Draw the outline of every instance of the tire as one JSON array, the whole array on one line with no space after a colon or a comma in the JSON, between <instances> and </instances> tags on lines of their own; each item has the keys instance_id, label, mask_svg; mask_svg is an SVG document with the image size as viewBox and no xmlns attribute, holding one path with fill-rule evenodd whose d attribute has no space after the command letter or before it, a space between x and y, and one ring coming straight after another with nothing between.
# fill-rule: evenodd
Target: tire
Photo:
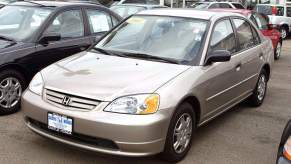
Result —
<instances>
[{"instance_id":1,"label":"tire","mask_svg":"<svg viewBox=\"0 0 291 164\"><path fill-rule=\"evenodd\" d=\"M283 42L279 41L276 46L275 50L274 51L274 59L277 60L280 58L281 54L282 43Z\"/></svg>"},{"instance_id":2,"label":"tire","mask_svg":"<svg viewBox=\"0 0 291 164\"><path fill-rule=\"evenodd\" d=\"M195 114L192 106L188 103L182 103L175 112L171 120L168 131L167 138L165 143L164 150L160 155L161 158L166 161L171 162L177 162L182 160L186 155L191 147L192 141L192 137L196 128L196 123ZM181 127L184 131L175 134L174 132L178 130L177 127ZM185 129L183 127L182 123L181 125L181 120L186 120L184 125ZM180 143L179 141L178 143L178 138L182 138ZM177 146L178 145L176 149L174 147L175 142ZM178 135L182 135L182 137L178 137ZM190 121L187 120L190 118ZM183 144L184 142L184 146L182 146Z\"/></svg>"},{"instance_id":3,"label":"tire","mask_svg":"<svg viewBox=\"0 0 291 164\"><path fill-rule=\"evenodd\" d=\"M288 35L289 31L286 27L281 27L280 30L282 39L286 39Z\"/></svg>"},{"instance_id":4,"label":"tire","mask_svg":"<svg viewBox=\"0 0 291 164\"><path fill-rule=\"evenodd\" d=\"M6 70L1 72L0 73L0 115L12 114L13 113L17 112L20 108L20 104L22 92L26 87L26 84L25 79L22 74L16 71L12 70Z\"/></svg>"},{"instance_id":5,"label":"tire","mask_svg":"<svg viewBox=\"0 0 291 164\"><path fill-rule=\"evenodd\" d=\"M266 95L267 89L267 82L268 82L267 78L267 74L265 70L263 69L260 74L258 80L258 81L252 95L249 97L248 102L251 106L257 107L261 105L263 102Z\"/></svg>"}]
</instances>

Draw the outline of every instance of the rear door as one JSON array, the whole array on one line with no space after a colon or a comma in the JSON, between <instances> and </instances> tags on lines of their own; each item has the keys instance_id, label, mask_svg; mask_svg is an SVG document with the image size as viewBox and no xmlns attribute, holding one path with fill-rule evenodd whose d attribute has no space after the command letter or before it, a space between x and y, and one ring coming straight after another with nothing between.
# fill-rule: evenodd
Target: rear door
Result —
<instances>
[{"instance_id":1,"label":"rear door","mask_svg":"<svg viewBox=\"0 0 291 164\"><path fill-rule=\"evenodd\" d=\"M239 68L241 72L241 74L239 78L240 81L239 86L239 91L241 94L241 96L251 93L255 87L257 80L262 61L263 56L263 52L261 48L261 42L258 34L254 27L245 19L243 18L234 18L232 19L238 41L238 50L237 55L240 61L239 66Z\"/></svg>"},{"instance_id":2,"label":"rear door","mask_svg":"<svg viewBox=\"0 0 291 164\"><path fill-rule=\"evenodd\" d=\"M207 81L205 85L207 85L207 91L205 94L205 100L206 110L205 120L207 117L211 117L224 110L236 102L238 97L241 93L237 86L240 83L241 71L239 67L240 62L240 58L236 55L237 49L237 45L233 28L230 19L225 19L218 21L215 25L213 29L212 34L210 41L210 45L208 49L208 54L216 50L228 50L232 56L230 61L226 62L217 62L205 67L206 70L210 72L206 73L209 79Z\"/></svg>"}]
</instances>

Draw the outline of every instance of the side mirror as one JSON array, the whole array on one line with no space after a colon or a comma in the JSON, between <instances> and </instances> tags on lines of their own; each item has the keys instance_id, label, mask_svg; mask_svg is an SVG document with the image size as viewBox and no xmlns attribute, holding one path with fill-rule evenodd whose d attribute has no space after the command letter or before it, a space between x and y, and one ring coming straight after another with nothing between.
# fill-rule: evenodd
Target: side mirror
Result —
<instances>
[{"instance_id":1,"label":"side mirror","mask_svg":"<svg viewBox=\"0 0 291 164\"><path fill-rule=\"evenodd\" d=\"M56 33L46 33L48 34L44 34L39 41L39 43L44 44L48 44L50 42L57 41L61 40L61 35Z\"/></svg>"},{"instance_id":2,"label":"side mirror","mask_svg":"<svg viewBox=\"0 0 291 164\"><path fill-rule=\"evenodd\" d=\"M225 62L230 60L231 59L231 55L229 51L225 50L215 50L211 52L207 55L206 61L206 65L216 62Z\"/></svg>"}]
</instances>

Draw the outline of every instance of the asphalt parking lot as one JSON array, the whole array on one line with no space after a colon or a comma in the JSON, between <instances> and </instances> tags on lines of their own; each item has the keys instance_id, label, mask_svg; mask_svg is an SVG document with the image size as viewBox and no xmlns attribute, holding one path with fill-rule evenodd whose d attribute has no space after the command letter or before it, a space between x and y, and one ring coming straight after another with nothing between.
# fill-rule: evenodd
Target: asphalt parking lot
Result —
<instances>
[{"instance_id":1,"label":"asphalt parking lot","mask_svg":"<svg viewBox=\"0 0 291 164\"><path fill-rule=\"evenodd\" d=\"M275 163L278 144L284 127L287 122L291 117L291 38L283 42L283 54L278 62L277 60L274 65L272 77L268 87L268 92L264 104L258 108L251 108L243 103L235 107L231 110L202 127L198 129L191 149L188 155L181 163L190 164L262 164L271 164ZM152 163L164 163L154 157L142 158L130 158L111 156L81 150L52 141L39 136L30 131L24 124L22 111L12 115L0 117L0 163L19 163L23 164L28 163L94 163L103 164L116 163L120 164L125 163L140 163Z\"/></svg>"}]
</instances>

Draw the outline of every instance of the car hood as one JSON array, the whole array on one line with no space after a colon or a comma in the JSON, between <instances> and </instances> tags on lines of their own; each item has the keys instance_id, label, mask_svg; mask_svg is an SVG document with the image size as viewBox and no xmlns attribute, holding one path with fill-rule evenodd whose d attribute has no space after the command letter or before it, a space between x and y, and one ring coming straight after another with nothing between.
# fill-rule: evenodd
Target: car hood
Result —
<instances>
[{"instance_id":1,"label":"car hood","mask_svg":"<svg viewBox=\"0 0 291 164\"><path fill-rule=\"evenodd\" d=\"M111 101L120 96L143 93L153 93L160 87L189 68L190 66L166 63L129 58L125 58L121 57L104 55L91 52L83 52L68 58L67 58L48 67L41 72L44 79L46 88L51 88L68 93L80 96L85 96L89 98L97 99L103 101Z\"/></svg>"}]
</instances>

